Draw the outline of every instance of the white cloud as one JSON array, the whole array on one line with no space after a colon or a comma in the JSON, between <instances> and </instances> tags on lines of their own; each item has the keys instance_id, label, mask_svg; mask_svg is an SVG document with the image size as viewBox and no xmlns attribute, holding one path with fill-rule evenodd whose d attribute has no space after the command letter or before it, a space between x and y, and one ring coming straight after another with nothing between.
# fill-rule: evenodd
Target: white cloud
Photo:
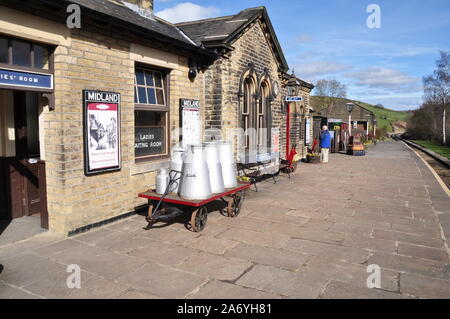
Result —
<instances>
[{"instance_id":1,"label":"white cloud","mask_svg":"<svg viewBox=\"0 0 450 319\"><path fill-rule=\"evenodd\" d=\"M354 85L361 87L365 87L375 89L381 89L392 92L414 92L420 89L420 79L406 74L402 72L395 70L379 67L371 67L357 72L347 73L346 77L354 80Z\"/></svg>"},{"instance_id":2,"label":"white cloud","mask_svg":"<svg viewBox=\"0 0 450 319\"><path fill-rule=\"evenodd\" d=\"M156 13L156 16L171 22L174 23L190 21L204 19L216 16L220 13L220 9L211 6L209 7L205 7L188 2L183 2L185 3L180 3L173 7L165 9Z\"/></svg>"},{"instance_id":3,"label":"white cloud","mask_svg":"<svg viewBox=\"0 0 450 319\"><path fill-rule=\"evenodd\" d=\"M298 43L302 44L304 43L311 42L312 40L312 39L309 35L303 34L305 35L300 35L296 37L297 44Z\"/></svg>"},{"instance_id":4,"label":"white cloud","mask_svg":"<svg viewBox=\"0 0 450 319\"><path fill-rule=\"evenodd\" d=\"M321 76L329 75L334 74L351 69L352 67L348 65L342 64L337 62L325 61L310 61L312 62L303 63L295 65L295 71L298 76L307 80L314 80Z\"/></svg>"}]
</instances>

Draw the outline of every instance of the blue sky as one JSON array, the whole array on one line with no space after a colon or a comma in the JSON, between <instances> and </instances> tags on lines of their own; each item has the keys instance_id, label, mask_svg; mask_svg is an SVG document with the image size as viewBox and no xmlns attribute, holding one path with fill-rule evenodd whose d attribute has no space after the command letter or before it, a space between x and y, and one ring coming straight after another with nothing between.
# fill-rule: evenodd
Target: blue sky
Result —
<instances>
[{"instance_id":1,"label":"blue sky","mask_svg":"<svg viewBox=\"0 0 450 319\"><path fill-rule=\"evenodd\" d=\"M439 56L439 50L450 50L450 0L368 0L307 0L303 1L289 0L193 0L189 1L169 0L155 0L154 6L156 14L172 22L186 21L235 14L242 9L264 5L267 9L289 65L298 76L313 83L319 79L336 79L346 84L348 97L400 110L417 108L422 102L422 77L431 73L435 66L435 61ZM368 29L366 21L370 14L365 11L370 4L377 4L381 9L381 29Z\"/></svg>"}]
</instances>

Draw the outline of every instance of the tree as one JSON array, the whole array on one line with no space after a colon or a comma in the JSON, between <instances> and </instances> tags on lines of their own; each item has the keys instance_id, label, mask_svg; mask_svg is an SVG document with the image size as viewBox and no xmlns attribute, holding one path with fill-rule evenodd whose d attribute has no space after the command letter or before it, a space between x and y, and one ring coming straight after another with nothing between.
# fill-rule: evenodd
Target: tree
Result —
<instances>
[{"instance_id":1,"label":"tree","mask_svg":"<svg viewBox=\"0 0 450 319\"><path fill-rule=\"evenodd\" d=\"M332 109L334 104L341 98L346 98L346 86L337 80L333 80L321 79L316 83L315 88L315 95L320 96L325 106L328 107L329 113L330 113Z\"/></svg>"},{"instance_id":2,"label":"tree","mask_svg":"<svg viewBox=\"0 0 450 319\"><path fill-rule=\"evenodd\" d=\"M443 144L446 144L446 113L449 101L450 89L450 51L440 51L440 59L436 61L436 68L432 75L427 76L423 78L424 92L425 93L424 98L426 102L432 104L436 104L439 109L441 109L442 115L442 138Z\"/></svg>"}]
</instances>

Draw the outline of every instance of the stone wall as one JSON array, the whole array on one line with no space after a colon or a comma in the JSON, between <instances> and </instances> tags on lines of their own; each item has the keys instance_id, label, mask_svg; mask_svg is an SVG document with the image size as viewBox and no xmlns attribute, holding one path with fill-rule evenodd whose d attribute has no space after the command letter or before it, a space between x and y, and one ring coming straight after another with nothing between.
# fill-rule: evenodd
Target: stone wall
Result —
<instances>
[{"instance_id":1,"label":"stone wall","mask_svg":"<svg viewBox=\"0 0 450 319\"><path fill-rule=\"evenodd\" d=\"M280 130L280 154L284 158L286 146L286 117L284 101L287 91L282 80L282 75L279 71L278 64L261 22L257 21L245 29L232 45L234 49L225 57L219 59L207 70L205 78L205 101L207 105L205 119L205 128L216 131L223 139L227 128L240 128L240 112L239 108L240 102L238 94L240 90L239 84L243 73L249 68L249 63L253 64L256 77L260 80L267 71L272 86L276 81L280 89L278 96L271 102L272 114L272 127ZM292 126L291 135L299 145L298 150L306 155L301 133L305 126L300 126L300 115L294 115L297 125ZM303 89L301 93L305 100L301 104L307 111L306 116L309 116L309 103L310 89Z\"/></svg>"},{"instance_id":2,"label":"stone wall","mask_svg":"<svg viewBox=\"0 0 450 319\"><path fill-rule=\"evenodd\" d=\"M55 111L45 113L44 123L47 178L47 190L50 230L57 232L66 233L77 228L124 214L134 210L147 202L137 198L137 194L154 186L156 168L167 165L167 159L136 164L134 153L134 87L135 55L130 54L130 42L118 36L108 36L91 28L85 27L80 30L73 30L70 35L70 44L57 46L55 50ZM84 89L112 91L121 93L121 145L122 167L121 171L88 177L84 175L82 93ZM188 59L186 55L181 56L175 55L175 61L171 62L169 93L170 99L170 122L171 130L177 129L179 124L179 98L199 99L204 106L204 81L201 72L193 82L188 79ZM178 141L178 134L172 134L172 144ZM174 52L160 52L160 55L174 55ZM162 61L158 67L164 66L167 61ZM147 57L141 55L143 62Z\"/></svg>"}]
</instances>

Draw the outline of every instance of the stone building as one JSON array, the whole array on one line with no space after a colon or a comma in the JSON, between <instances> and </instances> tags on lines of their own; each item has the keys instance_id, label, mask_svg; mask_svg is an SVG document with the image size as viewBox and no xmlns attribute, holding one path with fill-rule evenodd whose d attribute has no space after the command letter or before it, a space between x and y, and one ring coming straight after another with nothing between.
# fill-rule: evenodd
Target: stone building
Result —
<instances>
[{"instance_id":1,"label":"stone building","mask_svg":"<svg viewBox=\"0 0 450 319\"><path fill-rule=\"evenodd\" d=\"M241 128L246 134L236 142L238 161L245 162L266 158L270 155L277 156L286 148L286 138L287 108L284 99L287 95L286 82L293 77L286 73L289 68L265 7L258 7L244 10L235 15L176 24L180 29L198 44L217 53L218 57L205 73L205 127L211 135L227 138L227 129ZM303 151L304 137L304 128L302 124L305 117L309 116L309 97L313 85L299 79L299 91L304 100L291 108L291 115L294 119L291 133L294 143L299 145L299 150ZM275 144L275 140L280 142ZM285 156L284 152L280 155Z\"/></svg>"},{"instance_id":2,"label":"stone building","mask_svg":"<svg viewBox=\"0 0 450 319\"><path fill-rule=\"evenodd\" d=\"M342 151L345 149L344 144L348 137L349 132L353 135L363 139L368 139L373 136L376 128L376 117L374 113L356 102L344 99L338 101L329 105L324 104L320 98L315 98L313 101L312 106L315 112L314 114L315 130L315 138L318 138L321 125L328 125L328 126L333 137L333 142L335 142L332 149L334 151ZM353 107L351 113L349 114L347 106L350 103ZM351 121L351 130L349 131L349 121Z\"/></svg>"},{"instance_id":3,"label":"stone building","mask_svg":"<svg viewBox=\"0 0 450 319\"><path fill-rule=\"evenodd\" d=\"M169 166L171 148L183 138L181 105L197 105L200 133L226 139L226 128L255 127L255 136L248 137L248 143L267 143L270 156L273 152L273 131L279 132L280 149L285 146L287 113L284 97L287 93L285 85L292 76L287 74L288 67L265 8L245 10L235 16L174 25L153 15L153 0L120 1L116 0L28 0L26 6L14 0L0 0L0 181L0 220L40 214L41 226L60 233L71 234L129 215L147 203L136 195L154 186L156 169ZM309 116L309 94L313 85L302 81L301 93L304 98L291 114L302 119ZM67 5L76 4L81 10L81 28L68 28ZM205 24L211 24L208 34L202 34ZM293 131L293 136L300 141L302 133ZM266 128L265 136L256 128ZM91 160L99 155L100 161Z\"/></svg>"}]
</instances>

